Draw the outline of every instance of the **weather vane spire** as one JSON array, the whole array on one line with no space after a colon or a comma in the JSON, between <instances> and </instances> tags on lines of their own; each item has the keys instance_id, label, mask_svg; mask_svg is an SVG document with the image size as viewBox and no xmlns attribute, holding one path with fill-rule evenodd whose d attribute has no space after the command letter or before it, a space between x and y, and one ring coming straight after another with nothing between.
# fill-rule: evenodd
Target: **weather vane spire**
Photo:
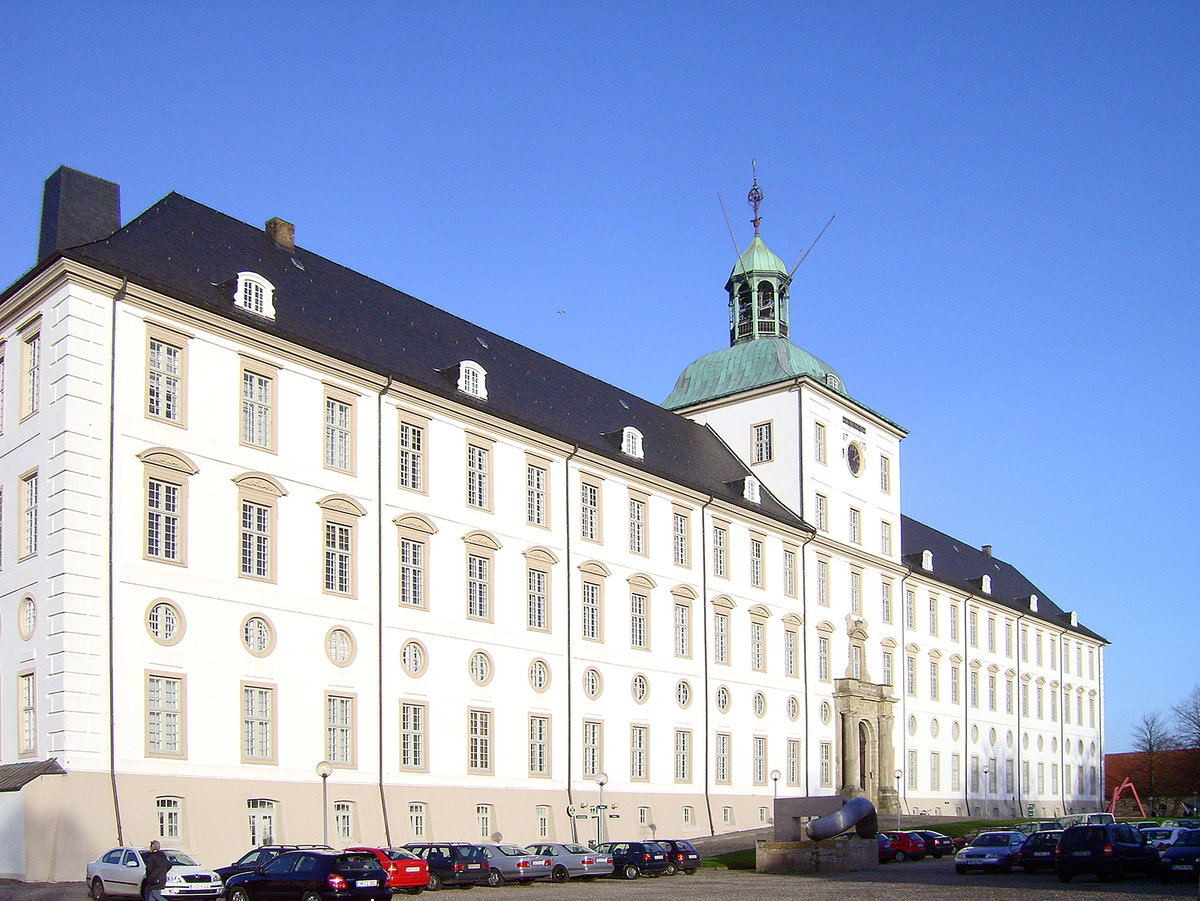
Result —
<instances>
[{"instance_id":1,"label":"weather vane spire","mask_svg":"<svg viewBox=\"0 0 1200 901\"><path fill-rule=\"evenodd\" d=\"M754 226L756 237L759 233L759 228L761 221L759 214L759 205L763 198L763 194L757 183L757 178L756 169L757 161L752 159L753 179L753 184L747 195L747 201L752 206L754 213L754 217L751 221Z\"/></svg>"}]
</instances>

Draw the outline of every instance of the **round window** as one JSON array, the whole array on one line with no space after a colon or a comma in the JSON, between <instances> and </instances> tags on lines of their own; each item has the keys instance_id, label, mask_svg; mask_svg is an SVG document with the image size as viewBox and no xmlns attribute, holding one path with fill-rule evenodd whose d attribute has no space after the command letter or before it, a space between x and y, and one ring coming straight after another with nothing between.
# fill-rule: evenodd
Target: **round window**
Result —
<instances>
[{"instance_id":1,"label":"round window","mask_svg":"<svg viewBox=\"0 0 1200 901\"><path fill-rule=\"evenodd\" d=\"M755 692L753 699L753 707L755 715L760 718L765 716L767 703L765 696L762 692Z\"/></svg>"},{"instance_id":2,"label":"round window","mask_svg":"<svg viewBox=\"0 0 1200 901\"><path fill-rule=\"evenodd\" d=\"M486 684L492 679L492 663L491 659L487 653L483 651L475 651L469 659L469 672L471 677L476 683L481 685Z\"/></svg>"},{"instance_id":3,"label":"round window","mask_svg":"<svg viewBox=\"0 0 1200 901\"><path fill-rule=\"evenodd\" d=\"M691 697L691 691L690 684L685 680L680 680L677 685L676 690L676 699L679 706L685 708L690 705Z\"/></svg>"},{"instance_id":4,"label":"round window","mask_svg":"<svg viewBox=\"0 0 1200 901\"><path fill-rule=\"evenodd\" d=\"M265 655L271 649L273 642L273 634L270 626L264 618L257 616L250 616L244 622L242 628L242 640L245 647L249 652L257 656Z\"/></svg>"},{"instance_id":5,"label":"round window","mask_svg":"<svg viewBox=\"0 0 1200 901\"><path fill-rule=\"evenodd\" d=\"M915 736L918 728L917 720L915 716L909 716L907 724L908 734Z\"/></svg>"},{"instance_id":6,"label":"round window","mask_svg":"<svg viewBox=\"0 0 1200 901\"><path fill-rule=\"evenodd\" d=\"M602 689L602 681L599 672L594 668L588 668L583 675L583 686L586 694L589 698L594 699L600 696Z\"/></svg>"},{"instance_id":7,"label":"round window","mask_svg":"<svg viewBox=\"0 0 1200 901\"><path fill-rule=\"evenodd\" d=\"M995 728L991 728L989 731L989 743L994 746L997 742L997 733Z\"/></svg>"},{"instance_id":8,"label":"round window","mask_svg":"<svg viewBox=\"0 0 1200 901\"><path fill-rule=\"evenodd\" d=\"M829 724L832 717L832 708L828 701L823 701L820 706L820 719L823 724Z\"/></svg>"},{"instance_id":9,"label":"round window","mask_svg":"<svg viewBox=\"0 0 1200 901\"><path fill-rule=\"evenodd\" d=\"M716 698L716 705L719 711L723 713L727 712L730 702L730 698L728 690L724 685L717 689Z\"/></svg>"},{"instance_id":10,"label":"round window","mask_svg":"<svg viewBox=\"0 0 1200 901\"><path fill-rule=\"evenodd\" d=\"M36 603L32 597L25 597L21 603L19 610L18 630L22 638L27 640L33 636L36 627L37 611Z\"/></svg>"},{"instance_id":11,"label":"round window","mask_svg":"<svg viewBox=\"0 0 1200 901\"><path fill-rule=\"evenodd\" d=\"M549 668L545 661L540 659L536 659L530 664L529 671L529 682L534 689L539 692L543 692L548 688L550 680L550 675Z\"/></svg>"},{"instance_id":12,"label":"round window","mask_svg":"<svg viewBox=\"0 0 1200 901\"><path fill-rule=\"evenodd\" d=\"M631 682L631 692L634 698L639 704L644 702L648 696L648 680L644 675L639 673L634 676Z\"/></svg>"},{"instance_id":13,"label":"round window","mask_svg":"<svg viewBox=\"0 0 1200 901\"><path fill-rule=\"evenodd\" d=\"M345 666L353 661L354 653L354 644L350 633L344 629L334 628L328 633L326 639L326 650L329 658L335 665Z\"/></svg>"},{"instance_id":14,"label":"round window","mask_svg":"<svg viewBox=\"0 0 1200 901\"><path fill-rule=\"evenodd\" d=\"M937 738L940 730L940 726L937 718L933 718L930 723L930 731L931 737Z\"/></svg>"},{"instance_id":15,"label":"round window","mask_svg":"<svg viewBox=\"0 0 1200 901\"><path fill-rule=\"evenodd\" d=\"M953 740L958 741L960 734L960 727L958 721L953 721L951 729L951 736Z\"/></svg>"},{"instance_id":16,"label":"round window","mask_svg":"<svg viewBox=\"0 0 1200 901\"><path fill-rule=\"evenodd\" d=\"M182 636L182 624L180 612L173 604L164 601L160 601L153 604L148 611L146 625L152 637L161 644L168 645L177 643Z\"/></svg>"},{"instance_id":17,"label":"round window","mask_svg":"<svg viewBox=\"0 0 1200 901\"><path fill-rule=\"evenodd\" d=\"M789 696L787 703L787 714L790 720L794 721L798 719L799 715L799 700L794 696Z\"/></svg>"},{"instance_id":18,"label":"round window","mask_svg":"<svg viewBox=\"0 0 1200 901\"><path fill-rule=\"evenodd\" d=\"M414 677L422 675L425 670L427 662L427 656L423 646L419 641L411 640L403 645L401 652L401 660L403 668L407 674Z\"/></svg>"}]
</instances>

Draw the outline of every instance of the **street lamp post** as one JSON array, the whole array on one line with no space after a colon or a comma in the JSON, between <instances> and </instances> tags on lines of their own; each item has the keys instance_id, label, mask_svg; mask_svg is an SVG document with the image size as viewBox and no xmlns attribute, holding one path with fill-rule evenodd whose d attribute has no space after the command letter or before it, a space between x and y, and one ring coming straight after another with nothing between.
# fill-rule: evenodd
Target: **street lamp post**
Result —
<instances>
[{"instance_id":1,"label":"street lamp post","mask_svg":"<svg viewBox=\"0 0 1200 901\"><path fill-rule=\"evenodd\" d=\"M604 772L599 772L595 779L599 787L599 801L595 806L597 826L597 847L604 841L604 821L608 807L604 802L604 797L603 792L609 776Z\"/></svg>"},{"instance_id":2,"label":"street lamp post","mask_svg":"<svg viewBox=\"0 0 1200 901\"><path fill-rule=\"evenodd\" d=\"M328 804L327 781L333 770L332 764L326 760L322 760L316 767L316 772L322 781L322 813L323 835L323 843L328 845Z\"/></svg>"},{"instance_id":3,"label":"street lamp post","mask_svg":"<svg viewBox=\"0 0 1200 901\"><path fill-rule=\"evenodd\" d=\"M903 775L903 771L897 768L894 772L894 776L896 780L897 788L896 792L897 814L897 831L901 830L901 782Z\"/></svg>"},{"instance_id":4,"label":"street lamp post","mask_svg":"<svg viewBox=\"0 0 1200 901\"><path fill-rule=\"evenodd\" d=\"M779 770L775 769L770 772L770 777L772 780L774 788L774 797L777 801L778 793L778 782L781 777L781 774Z\"/></svg>"},{"instance_id":5,"label":"street lamp post","mask_svg":"<svg viewBox=\"0 0 1200 901\"><path fill-rule=\"evenodd\" d=\"M982 769L983 781L981 788L981 815L985 817L988 815L986 810L989 786L988 780L989 766L985 764Z\"/></svg>"}]
</instances>

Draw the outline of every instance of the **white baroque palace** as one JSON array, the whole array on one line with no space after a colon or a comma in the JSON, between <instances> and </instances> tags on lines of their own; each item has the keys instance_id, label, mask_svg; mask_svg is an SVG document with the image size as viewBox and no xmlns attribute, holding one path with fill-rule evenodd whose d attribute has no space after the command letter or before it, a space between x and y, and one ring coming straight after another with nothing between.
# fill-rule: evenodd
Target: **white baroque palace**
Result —
<instances>
[{"instance_id":1,"label":"white baroque palace","mask_svg":"<svg viewBox=\"0 0 1200 901\"><path fill-rule=\"evenodd\" d=\"M121 228L118 186L64 167L47 179L38 262L0 295L0 875L30 880L80 880L85 862L112 844L160 839L217 866L263 841L398 844L422 838L516 840L709 835L768 823L773 795L868 795L881 810L933 814L1046 815L1096 807L1102 791L1104 640L1050 600L1010 564L901 514L901 427L852 397L838 372L789 342L788 270L757 235L728 278L731 345L691 364L662 406L635 397L295 245L292 225L275 218L260 230L173 193Z\"/></svg>"}]
</instances>

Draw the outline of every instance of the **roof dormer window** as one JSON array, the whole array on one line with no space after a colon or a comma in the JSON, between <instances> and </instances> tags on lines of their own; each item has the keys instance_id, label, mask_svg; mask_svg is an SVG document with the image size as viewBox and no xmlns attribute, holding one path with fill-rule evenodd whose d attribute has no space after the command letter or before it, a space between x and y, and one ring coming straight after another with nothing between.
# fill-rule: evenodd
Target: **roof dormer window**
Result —
<instances>
[{"instance_id":1,"label":"roof dormer window","mask_svg":"<svg viewBox=\"0 0 1200 901\"><path fill-rule=\"evenodd\" d=\"M933 552L927 549L922 552L921 561L921 565L922 569L928 572L933 572Z\"/></svg>"},{"instance_id":2,"label":"roof dormer window","mask_svg":"<svg viewBox=\"0 0 1200 901\"><path fill-rule=\"evenodd\" d=\"M744 479L743 492L743 496L746 500L756 504L760 503L761 499L760 482L755 476L748 476Z\"/></svg>"},{"instance_id":3,"label":"roof dormer window","mask_svg":"<svg viewBox=\"0 0 1200 901\"><path fill-rule=\"evenodd\" d=\"M482 399L487 399L486 377L487 373L480 364L470 360L459 363L459 374L457 386L460 391Z\"/></svg>"},{"instance_id":4,"label":"roof dormer window","mask_svg":"<svg viewBox=\"0 0 1200 901\"><path fill-rule=\"evenodd\" d=\"M637 429L630 426L623 427L621 448L623 453L629 456L639 459L644 459L643 444L643 434Z\"/></svg>"},{"instance_id":5,"label":"roof dormer window","mask_svg":"<svg viewBox=\"0 0 1200 901\"><path fill-rule=\"evenodd\" d=\"M236 306L263 317L271 319L275 319L275 313L273 301L274 289L273 285L259 274L252 272L242 272L238 274L234 300Z\"/></svg>"},{"instance_id":6,"label":"roof dormer window","mask_svg":"<svg viewBox=\"0 0 1200 901\"><path fill-rule=\"evenodd\" d=\"M989 574L984 574L981 579L981 589L984 594L991 594L992 589L991 584L991 578Z\"/></svg>"},{"instance_id":7,"label":"roof dormer window","mask_svg":"<svg viewBox=\"0 0 1200 901\"><path fill-rule=\"evenodd\" d=\"M1028 599L1028 603L1030 611L1035 613L1038 612L1038 596L1035 594L1031 594Z\"/></svg>"},{"instance_id":8,"label":"roof dormer window","mask_svg":"<svg viewBox=\"0 0 1200 901\"><path fill-rule=\"evenodd\" d=\"M825 379L827 387L837 390L840 388L840 382L838 376L832 372L828 372Z\"/></svg>"}]
</instances>

